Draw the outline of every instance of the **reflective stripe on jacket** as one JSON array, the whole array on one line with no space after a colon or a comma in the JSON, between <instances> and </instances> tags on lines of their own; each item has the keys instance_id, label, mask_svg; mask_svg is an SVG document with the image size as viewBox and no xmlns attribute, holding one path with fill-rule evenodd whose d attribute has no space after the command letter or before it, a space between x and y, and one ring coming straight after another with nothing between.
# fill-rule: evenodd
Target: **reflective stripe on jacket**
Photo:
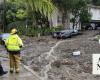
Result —
<instances>
[{"instance_id":1,"label":"reflective stripe on jacket","mask_svg":"<svg viewBox=\"0 0 100 80\"><path fill-rule=\"evenodd\" d=\"M13 34L15 35L10 35L8 39L7 39L5 43L8 50L9 51L19 51L20 50L20 46L24 46L23 45L22 41L17 34Z\"/></svg>"}]
</instances>

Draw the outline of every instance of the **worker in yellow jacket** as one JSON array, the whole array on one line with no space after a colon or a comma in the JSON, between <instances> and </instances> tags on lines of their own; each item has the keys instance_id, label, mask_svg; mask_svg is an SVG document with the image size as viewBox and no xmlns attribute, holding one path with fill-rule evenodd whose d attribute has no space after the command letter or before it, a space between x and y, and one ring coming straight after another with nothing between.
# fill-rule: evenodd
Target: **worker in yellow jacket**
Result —
<instances>
[{"instance_id":1,"label":"worker in yellow jacket","mask_svg":"<svg viewBox=\"0 0 100 80\"><path fill-rule=\"evenodd\" d=\"M19 36L17 34L17 30L14 28L12 29L10 34L11 34L7 40L6 40L5 44L8 52L9 52L10 64L10 71L12 74L15 68L15 72L18 73L19 73L20 69L20 48L23 47L23 43Z\"/></svg>"}]
</instances>

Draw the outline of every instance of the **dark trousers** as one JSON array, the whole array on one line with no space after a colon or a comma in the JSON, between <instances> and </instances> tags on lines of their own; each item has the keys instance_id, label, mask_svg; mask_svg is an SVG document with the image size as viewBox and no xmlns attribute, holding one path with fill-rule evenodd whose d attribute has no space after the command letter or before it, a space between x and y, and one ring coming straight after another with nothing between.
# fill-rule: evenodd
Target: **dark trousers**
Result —
<instances>
[{"instance_id":1,"label":"dark trousers","mask_svg":"<svg viewBox=\"0 0 100 80\"><path fill-rule=\"evenodd\" d=\"M0 73L1 75L4 71L2 65L0 63Z\"/></svg>"}]
</instances>

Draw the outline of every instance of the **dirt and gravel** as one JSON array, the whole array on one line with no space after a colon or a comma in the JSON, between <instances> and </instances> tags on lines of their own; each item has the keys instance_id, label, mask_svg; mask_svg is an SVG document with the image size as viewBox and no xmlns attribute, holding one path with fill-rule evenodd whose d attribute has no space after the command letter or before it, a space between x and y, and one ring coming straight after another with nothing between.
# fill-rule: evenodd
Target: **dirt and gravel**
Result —
<instances>
[{"instance_id":1,"label":"dirt and gravel","mask_svg":"<svg viewBox=\"0 0 100 80\"><path fill-rule=\"evenodd\" d=\"M99 34L100 34L100 31L98 30L93 30L89 31L85 31L81 32L83 33L82 35L74 36L74 37L63 40L61 38L60 40L54 39L50 36L40 37L42 38L25 37L22 38L24 42L25 46L22 50L21 54L22 56L23 63L28 66L36 72L36 74L44 78L40 80L100 80L100 76L92 74L92 54L96 54L100 53L100 45L97 40L94 40L93 37L94 37ZM80 55L78 56L73 56L73 52L75 51L80 51Z\"/></svg>"},{"instance_id":2,"label":"dirt and gravel","mask_svg":"<svg viewBox=\"0 0 100 80\"><path fill-rule=\"evenodd\" d=\"M38 73L36 74L44 78L44 80L96 80L100 79L100 76L92 75L92 54L96 54L100 53L100 45L97 40L93 40L92 38L96 36L96 35L100 33L100 31L99 30L93 31L85 31L81 32L84 34L76 36L71 38L69 38L65 40L61 40L53 39L53 38L49 36L40 38L40 39L33 38L29 38L25 39L24 44L25 42L25 47L22 52L24 63L25 64L29 66L32 69ZM78 57L74 56L71 54L75 51L80 51L81 53Z\"/></svg>"}]
</instances>

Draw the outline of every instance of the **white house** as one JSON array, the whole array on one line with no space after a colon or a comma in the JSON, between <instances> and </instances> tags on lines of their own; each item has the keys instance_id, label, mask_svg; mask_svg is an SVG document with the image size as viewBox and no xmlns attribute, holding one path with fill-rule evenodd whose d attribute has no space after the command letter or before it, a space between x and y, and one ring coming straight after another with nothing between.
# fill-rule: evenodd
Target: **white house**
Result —
<instances>
[{"instance_id":1,"label":"white house","mask_svg":"<svg viewBox=\"0 0 100 80\"><path fill-rule=\"evenodd\" d=\"M92 15L91 20L91 26L93 26L100 25L100 6L97 6L89 5L89 11L91 14ZM52 18L50 22L51 22L51 26L55 26L53 27L57 26L62 25L62 13L58 10L56 9L53 14ZM67 23L69 26L71 28L73 24L71 23ZM70 18L72 18L72 15L70 13ZM76 25L79 27L77 28L81 28L78 26L81 24Z\"/></svg>"},{"instance_id":2,"label":"white house","mask_svg":"<svg viewBox=\"0 0 100 80\"><path fill-rule=\"evenodd\" d=\"M100 6L90 6L90 12L92 16L92 20L95 21L100 21Z\"/></svg>"},{"instance_id":3,"label":"white house","mask_svg":"<svg viewBox=\"0 0 100 80\"><path fill-rule=\"evenodd\" d=\"M91 23L90 23L92 28L94 28L92 29L100 27L100 6L95 6L91 5L90 7L89 5L89 12L90 12L92 16L91 19Z\"/></svg>"},{"instance_id":4,"label":"white house","mask_svg":"<svg viewBox=\"0 0 100 80\"><path fill-rule=\"evenodd\" d=\"M62 25L62 13L56 8L53 12L52 16L50 20L50 23L52 27L56 27L57 26Z\"/></svg>"}]
</instances>

